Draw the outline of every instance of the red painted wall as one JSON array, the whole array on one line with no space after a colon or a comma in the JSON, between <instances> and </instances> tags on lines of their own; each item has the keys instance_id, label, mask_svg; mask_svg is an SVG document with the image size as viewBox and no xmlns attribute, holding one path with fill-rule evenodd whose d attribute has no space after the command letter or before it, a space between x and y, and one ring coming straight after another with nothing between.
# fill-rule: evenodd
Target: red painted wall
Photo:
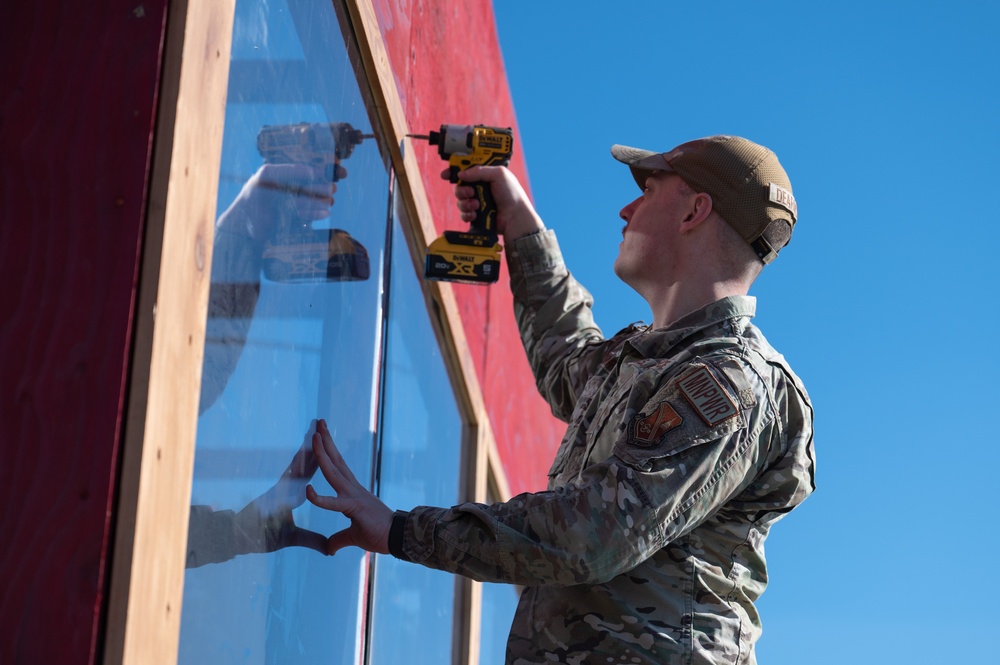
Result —
<instances>
[{"instance_id":1,"label":"red painted wall","mask_svg":"<svg viewBox=\"0 0 1000 665\"><path fill-rule=\"evenodd\" d=\"M445 0L415 0L409 3L375 0L375 7L410 129L421 133L438 129L441 124L482 124L515 129L515 152L510 166L530 193L524 158L518 138L516 119L496 31L492 3ZM499 283L492 286L454 285L469 345L478 358L477 369L493 429L513 493L544 488L548 466L566 426L552 417L546 403L539 397L516 328L505 266ZM438 230L461 227L450 184L437 176L445 166L434 147L415 143L413 149L424 174L424 183Z\"/></svg>"},{"instance_id":2,"label":"red painted wall","mask_svg":"<svg viewBox=\"0 0 1000 665\"><path fill-rule=\"evenodd\" d=\"M0 664L92 663L97 642L130 337L158 69L167 0L146 0L131 4L103 1L79 3L5 3L0 32L0 182L0 470Z\"/></svg>"}]
</instances>

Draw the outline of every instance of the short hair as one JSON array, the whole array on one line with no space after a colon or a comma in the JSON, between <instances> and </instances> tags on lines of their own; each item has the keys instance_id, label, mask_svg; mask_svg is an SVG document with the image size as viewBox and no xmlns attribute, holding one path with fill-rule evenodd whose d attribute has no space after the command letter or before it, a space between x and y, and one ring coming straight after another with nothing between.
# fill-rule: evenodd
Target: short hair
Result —
<instances>
[{"instance_id":1,"label":"short hair","mask_svg":"<svg viewBox=\"0 0 1000 665\"><path fill-rule=\"evenodd\" d=\"M716 214L719 222L717 235L719 239L718 256L720 263L728 274L732 277L751 284L762 271L764 264L752 246L720 215Z\"/></svg>"},{"instance_id":2,"label":"short hair","mask_svg":"<svg viewBox=\"0 0 1000 665\"><path fill-rule=\"evenodd\" d=\"M732 277L752 284L765 265L752 246L713 208L713 212L720 222L718 236L720 241L717 257L725 271ZM772 224L764 234L774 247L781 247L789 241L791 229L785 224ZM681 192L687 196L699 193L681 178L680 182ZM783 227L784 235L777 227ZM778 233L771 232L774 228Z\"/></svg>"}]
</instances>

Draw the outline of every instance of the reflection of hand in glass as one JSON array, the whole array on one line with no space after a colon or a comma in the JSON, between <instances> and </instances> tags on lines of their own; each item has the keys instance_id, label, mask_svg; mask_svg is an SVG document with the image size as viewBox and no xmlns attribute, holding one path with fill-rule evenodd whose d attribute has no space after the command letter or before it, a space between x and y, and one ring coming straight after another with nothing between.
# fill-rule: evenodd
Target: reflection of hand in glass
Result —
<instances>
[{"instance_id":1,"label":"reflection of hand in glass","mask_svg":"<svg viewBox=\"0 0 1000 665\"><path fill-rule=\"evenodd\" d=\"M320 534L300 527L295 523L292 511L304 503L306 496L306 486L319 466L308 436L287 468L272 488L251 502L238 513L231 511L214 511L207 506L192 506L189 530L187 568L225 561L242 554L272 552L291 546L309 548L325 554L328 540Z\"/></svg>"},{"instance_id":2,"label":"reflection of hand in glass","mask_svg":"<svg viewBox=\"0 0 1000 665\"><path fill-rule=\"evenodd\" d=\"M272 488L250 503L236 515L237 545L240 553L257 553L272 552L289 546L306 547L325 553L326 539L322 535L299 527L295 524L292 511L303 504L306 498L306 486L319 466L309 442L305 442L299 450L288 467Z\"/></svg>"},{"instance_id":3,"label":"reflection of hand in glass","mask_svg":"<svg viewBox=\"0 0 1000 665\"><path fill-rule=\"evenodd\" d=\"M304 164L289 163L285 164L264 164L246 182L238 195L217 221L217 231L247 238L262 243L272 235L280 220L288 216L305 223L321 220L329 216L337 187L333 180L326 178L323 170ZM346 177L346 169L336 164L336 180Z\"/></svg>"},{"instance_id":4,"label":"reflection of hand in glass","mask_svg":"<svg viewBox=\"0 0 1000 665\"><path fill-rule=\"evenodd\" d=\"M258 301L264 246L283 228L287 236L291 228L307 229L314 222L329 216L337 185L326 177L324 170L303 164L264 164L246 182L237 196L217 221L208 314L213 338L207 339L200 408L200 412L207 410L220 396L236 367ZM337 178L346 177L347 172L339 164L335 165Z\"/></svg>"}]
</instances>

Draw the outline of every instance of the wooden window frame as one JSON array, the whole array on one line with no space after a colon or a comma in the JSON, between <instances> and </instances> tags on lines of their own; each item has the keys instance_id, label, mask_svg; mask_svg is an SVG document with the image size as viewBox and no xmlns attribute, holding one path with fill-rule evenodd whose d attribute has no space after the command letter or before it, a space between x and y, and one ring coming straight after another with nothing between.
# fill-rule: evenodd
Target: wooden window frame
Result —
<instances>
[{"instance_id":1,"label":"wooden window frame","mask_svg":"<svg viewBox=\"0 0 1000 665\"><path fill-rule=\"evenodd\" d=\"M212 246L226 102L235 0L204 2L171 0L168 8L150 190L135 327L135 341L128 397L107 616L104 623L103 662L149 665L177 663L187 534L210 279ZM465 425L460 495L464 500L485 501L489 482L494 496L510 497L473 358L450 283L425 282L425 295ZM392 164L400 204L405 208L407 244L420 267L424 250L437 235L419 166L414 157L400 148L409 130L372 0L344 0ZM472 665L478 664L481 584L457 577L454 662Z\"/></svg>"}]
</instances>

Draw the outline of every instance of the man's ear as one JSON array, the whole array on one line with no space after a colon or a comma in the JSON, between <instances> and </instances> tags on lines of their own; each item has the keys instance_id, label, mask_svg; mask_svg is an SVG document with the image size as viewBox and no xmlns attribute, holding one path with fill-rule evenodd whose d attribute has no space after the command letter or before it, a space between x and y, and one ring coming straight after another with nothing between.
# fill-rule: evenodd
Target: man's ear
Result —
<instances>
[{"instance_id":1,"label":"man's ear","mask_svg":"<svg viewBox=\"0 0 1000 665\"><path fill-rule=\"evenodd\" d=\"M713 208L712 200L710 195L706 193L695 193L692 198L688 214L682 222L680 229L682 233L690 231L697 227L711 215Z\"/></svg>"}]
</instances>

